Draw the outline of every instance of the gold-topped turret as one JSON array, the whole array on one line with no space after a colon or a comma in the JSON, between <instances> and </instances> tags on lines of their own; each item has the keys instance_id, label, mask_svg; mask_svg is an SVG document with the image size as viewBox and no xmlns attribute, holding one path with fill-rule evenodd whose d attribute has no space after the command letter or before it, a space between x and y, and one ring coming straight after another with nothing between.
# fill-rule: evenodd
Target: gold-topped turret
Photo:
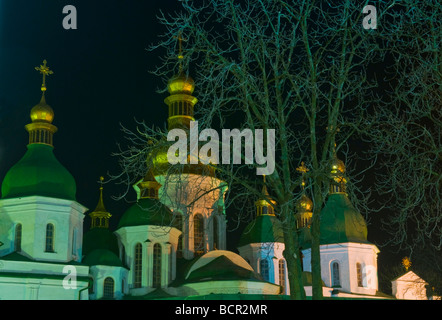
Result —
<instances>
[{"instance_id":1,"label":"gold-topped turret","mask_svg":"<svg viewBox=\"0 0 442 320\"><path fill-rule=\"evenodd\" d=\"M45 144L53 146L53 134L57 131L57 127L52 124L54 117L54 113L52 108L46 103L45 94L47 90L46 83L46 76L53 74L53 71L49 69L47 65L47 61L45 59L40 67L36 67L35 70L39 71L43 75L43 79L41 87L42 95L40 102L31 109L30 116L32 123L25 126L26 129L29 133L29 144L33 144L36 143L41 144Z\"/></svg>"},{"instance_id":2,"label":"gold-topped turret","mask_svg":"<svg viewBox=\"0 0 442 320\"><path fill-rule=\"evenodd\" d=\"M296 170L299 172L301 172L302 176L301 184L302 194L296 205L297 213L296 212L297 222L297 228L302 228L310 226L312 217L313 203L311 199L305 194L305 175L309 170L305 165L303 161L300 166Z\"/></svg>"},{"instance_id":3,"label":"gold-topped turret","mask_svg":"<svg viewBox=\"0 0 442 320\"><path fill-rule=\"evenodd\" d=\"M262 193L262 197L258 200L255 203L257 211L257 216L266 215L275 215L274 208L277 204L275 200L273 200L269 193L267 189L266 182L266 178L264 174L263 176L263 185L261 193Z\"/></svg>"},{"instance_id":4,"label":"gold-topped turret","mask_svg":"<svg viewBox=\"0 0 442 320\"><path fill-rule=\"evenodd\" d=\"M98 203L94 211L89 214L90 217L92 222L91 223L91 228L108 228L109 226L109 220L112 215L107 211L104 205L103 198L103 185L104 177L100 177L100 184L99 193L100 191Z\"/></svg>"},{"instance_id":5,"label":"gold-topped turret","mask_svg":"<svg viewBox=\"0 0 442 320\"><path fill-rule=\"evenodd\" d=\"M333 150L333 158L331 164L331 172L332 180L330 184L330 194L341 193L345 193L346 191L346 185L347 179L346 181L345 174L346 168L344 162L337 157L336 150L336 145L335 143Z\"/></svg>"},{"instance_id":6,"label":"gold-topped turret","mask_svg":"<svg viewBox=\"0 0 442 320\"><path fill-rule=\"evenodd\" d=\"M144 199L148 198L153 199L158 199L159 189L160 189L162 185L158 183L152 171L152 169L149 169L146 175L142 181L138 184L138 187L140 191L140 199Z\"/></svg>"},{"instance_id":7,"label":"gold-topped turret","mask_svg":"<svg viewBox=\"0 0 442 320\"><path fill-rule=\"evenodd\" d=\"M168 91L170 95L163 101L169 106L168 129L171 130L175 128L186 129L190 128L190 121L194 121L194 105L198 102L197 98L192 96L195 88L194 81L192 78L183 72L182 61L184 58L182 47L182 40L181 33L178 37L179 45L179 53L177 57L179 61L179 72L168 81Z\"/></svg>"}]
</instances>

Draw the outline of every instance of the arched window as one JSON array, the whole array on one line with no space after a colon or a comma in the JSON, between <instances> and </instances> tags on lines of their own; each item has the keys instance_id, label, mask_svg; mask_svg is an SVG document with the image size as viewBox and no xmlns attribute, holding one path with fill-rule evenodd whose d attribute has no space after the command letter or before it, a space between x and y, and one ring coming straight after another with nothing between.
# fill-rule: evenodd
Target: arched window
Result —
<instances>
[{"instance_id":1,"label":"arched window","mask_svg":"<svg viewBox=\"0 0 442 320\"><path fill-rule=\"evenodd\" d=\"M177 254L177 258L182 258L183 256L183 236L182 234L178 237Z\"/></svg>"},{"instance_id":2,"label":"arched window","mask_svg":"<svg viewBox=\"0 0 442 320\"><path fill-rule=\"evenodd\" d=\"M22 226L21 224L17 224L15 228L15 239L14 243L15 251L20 252L21 250L22 231Z\"/></svg>"},{"instance_id":3,"label":"arched window","mask_svg":"<svg viewBox=\"0 0 442 320\"><path fill-rule=\"evenodd\" d=\"M339 287L341 286L340 281L340 276L339 265L337 261L333 261L331 265L331 273L332 287Z\"/></svg>"},{"instance_id":4,"label":"arched window","mask_svg":"<svg viewBox=\"0 0 442 320\"><path fill-rule=\"evenodd\" d=\"M108 277L104 279L103 296L103 297L109 299L113 299L114 297L114 281L112 278Z\"/></svg>"},{"instance_id":5,"label":"arched window","mask_svg":"<svg viewBox=\"0 0 442 320\"><path fill-rule=\"evenodd\" d=\"M142 283L142 247L141 243L137 243L135 247L134 264L134 288L140 288Z\"/></svg>"},{"instance_id":6,"label":"arched window","mask_svg":"<svg viewBox=\"0 0 442 320\"><path fill-rule=\"evenodd\" d=\"M362 267L361 263L356 263L357 280L358 287L363 287L363 278Z\"/></svg>"},{"instance_id":7,"label":"arched window","mask_svg":"<svg viewBox=\"0 0 442 320\"><path fill-rule=\"evenodd\" d=\"M123 265L126 265L126 254L124 245L122 245L121 254L121 260L123 263Z\"/></svg>"},{"instance_id":8,"label":"arched window","mask_svg":"<svg viewBox=\"0 0 442 320\"><path fill-rule=\"evenodd\" d=\"M261 259L260 262L260 273L265 281L269 281L269 263L267 259Z\"/></svg>"},{"instance_id":9,"label":"arched window","mask_svg":"<svg viewBox=\"0 0 442 320\"><path fill-rule=\"evenodd\" d=\"M282 288L282 292L285 293L285 273L286 275L285 268L285 263L284 259L280 259L278 265L279 263L279 284Z\"/></svg>"},{"instance_id":10,"label":"arched window","mask_svg":"<svg viewBox=\"0 0 442 320\"><path fill-rule=\"evenodd\" d=\"M162 252L161 245L157 243L156 243L153 248L153 287L156 288L160 288L161 286L161 258Z\"/></svg>"},{"instance_id":11,"label":"arched window","mask_svg":"<svg viewBox=\"0 0 442 320\"><path fill-rule=\"evenodd\" d=\"M54 252L54 244L55 232L54 225L50 223L46 226L45 250L45 252Z\"/></svg>"},{"instance_id":12,"label":"arched window","mask_svg":"<svg viewBox=\"0 0 442 320\"><path fill-rule=\"evenodd\" d=\"M218 218L215 214L212 219L213 221L213 248L214 250L219 249L219 240L218 223Z\"/></svg>"},{"instance_id":13,"label":"arched window","mask_svg":"<svg viewBox=\"0 0 442 320\"><path fill-rule=\"evenodd\" d=\"M203 218L201 214L196 214L194 217L194 249L195 253L199 254L203 254L204 252L204 222Z\"/></svg>"}]
</instances>

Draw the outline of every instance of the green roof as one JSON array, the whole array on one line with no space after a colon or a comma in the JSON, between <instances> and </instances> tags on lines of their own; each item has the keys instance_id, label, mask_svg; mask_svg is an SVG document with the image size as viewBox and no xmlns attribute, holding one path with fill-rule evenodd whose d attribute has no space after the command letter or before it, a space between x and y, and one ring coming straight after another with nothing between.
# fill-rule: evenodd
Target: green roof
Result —
<instances>
[{"instance_id":1,"label":"green roof","mask_svg":"<svg viewBox=\"0 0 442 320\"><path fill-rule=\"evenodd\" d=\"M7 173L2 184L2 198L13 198L37 195L42 196L72 200L76 200L76 184L74 179L67 169L62 166L54 156L52 146L41 144L31 144L27 146L27 151L21 160L12 167Z\"/></svg>"},{"instance_id":2,"label":"green roof","mask_svg":"<svg viewBox=\"0 0 442 320\"><path fill-rule=\"evenodd\" d=\"M105 228L93 228L84 234L83 239L83 255L87 256L91 251L98 249L102 249L109 250L114 253L118 255L119 253L118 242L116 237L109 229Z\"/></svg>"},{"instance_id":3,"label":"green roof","mask_svg":"<svg viewBox=\"0 0 442 320\"><path fill-rule=\"evenodd\" d=\"M45 261L35 260L29 257L24 255L23 253L14 251L14 252L8 254L4 256L0 257L0 260L11 261L31 262L36 263L50 264L67 265L82 265L82 264L76 261L72 260L68 262L63 262Z\"/></svg>"},{"instance_id":4,"label":"green roof","mask_svg":"<svg viewBox=\"0 0 442 320\"><path fill-rule=\"evenodd\" d=\"M321 212L320 233L320 243L324 244L343 243L347 242L368 243L367 238L367 228L365 220L361 214L354 208L346 194L332 194L328 196L326 204Z\"/></svg>"},{"instance_id":5,"label":"green roof","mask_svg":"<svg viewBox=\"0 0 442 320\"><path fill-rule=\"evenodd\" d=\"M238 247L240 247L252 243L277 242L284 242L283 230L281 221L277 217L273 215L260 215L246 227L241 236L239 242Z\"/></svg>"},{"instance_id":6,"label":"green roof","mask_svg":"<svg viewBox=\"0 0 442 320\"><path fill-rule=\"evenodd\" d=\"M215 281L226 280L238 280L259 281L263 281L261 276L257 273L253 271L249 270L238 265L231 261L227 256L221 255L202 267L197 269L190 273L185 282Z\"/></svg>"},{"instance_id":7,"label":"green roof","mask_svg":"<svg viewBox=\"0 0 442 320\"><path fill-rule=\"evenodd\" d=\"M83 264L85 264L91 266L95 266L99 265L110 266L123 267L123 265L121 261L117 255L111 251L110 250L102 249L96 249L88 254L83 260Z\"/></svg>"},{"instance_id":8,"label":"green roof","mask_svg":"<svg viewBox=\"0 0 442 320\"><path fill-rule=\"evenodd\" d=\"M146 199L141 199L129 208L123 215L119 221L118 228L133 226L147 225L170 226L172 219L172 213L168 207L163 204L157 199L144 198Z\"/></svg>"}]
</instances>

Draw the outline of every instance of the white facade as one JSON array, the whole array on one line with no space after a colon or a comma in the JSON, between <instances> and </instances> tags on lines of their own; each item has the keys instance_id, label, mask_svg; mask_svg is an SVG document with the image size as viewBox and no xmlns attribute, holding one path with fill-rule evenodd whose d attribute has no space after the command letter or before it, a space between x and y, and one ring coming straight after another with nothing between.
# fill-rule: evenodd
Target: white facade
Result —
<instances>
[{"instance_id":1,"label":"white facade","mask_svg":"<svg viewBox=\"0 0 442 320\"><path fill-rule=\"evenodd\" d=\"M392 293L397 299L416 300L427 300L427 293L426 286L428 283L421 278L412 271L408 271L408 272L392 281Z\"/></svg>"},{"instance_id":2,"label":"white facade","mask_svg":"<svg viewBox=\"0 0 442 320\"><path fill-rule=\"evenodd\" d=\"M187 259L193 258L197 250L203 253L216 249L225 250L226 246L226 224L224 199L227 189L224 182L213 177L199 175L197 174L183 174L179 175L157 176L156 179L162 186L159 191L160 195L159 200L171 209L177 215L181 215L183 238L183 257ZM203 222L204 238L202 248L195 248L195 219L199 217Z\"/></svg>"},{"instance_id":3,"label":"white facade","mask_svg":"<svg viewBox=\"0 0 442 320\"><path fill-rule=\"evenodd\" d=\"M161 289L166 287L176 278L176 252L178 244L178 239L182 232L177 229L172 227L164 227L147 225L145 226L135 226L119 228L115 233L119 241L120 247L120 258L130 269L127 276L127 292L133 295L143 295L155 290L153 277L154 257L154 245L159 245L161 249ZM141 245L141 285L136 285L136 258L136 249L137 245Z\"/></svg>"},{"instance_id":4,"label":"white facade","mask_svg":"<svg viewBox=\"0 0 442 320\"><path fill-rule=\"evenodd\" d=\"M0 235L0 241L4 244L0 249L0 255L3 256L16 250L17 225L21 225L21 241L20 245L22 254L30 258L40 261L63 262L75 261L80 262L82 253L81 251L82 245L84 212L88 209L74 201L38 196L32 196L20 198L4 199L0 200L0 223L3 230L8 230ZM47 247L47 243L48 225L52 225L53 249Z\"/></svg>"},{"instance_id":5,"label":"white facade","mask_svg":"<svg viewBox=\"0 0 442 320\"><path fill-rule=\"evenodd\" d=\"M112 290L113 294L111 295L116 299L122 299L127 291L128 291L127 287L128 269L121 267L110 266L98 265L90 267L90 274L94 280L94 284L91 290L89 290L89 299L94 300L103 298L107 298L105 294L105 282L110 280L113 285Z\"/></svg>"},{"instance_id":6,"label":"white facade","mask_svg":"<svg viewBox=\"0 0 442 320\"><path fill-rule=\"evenodd\" d=\"M57 263L25 261L11 261L0 258L0 300L88 300L88 294L87 290L89 268L85 266L61 264ZM71 272L75 269L75 275Z\"/></svg>"},{"instance_id":7,"label":"white facade","mask_svg":"<svg viewBox=\"0 0 442 320\"><path fill-rule=\"evenodd\" d=\"M264 278L267 281L281 286L282 290L281 294L290 294L288 279L286 262L283 256L285 245L284 243L276 242L267 242L265 243L251 243L237 248L240 254L252 267L256 272L261 274ZM268 265L268 270L264 271L262 269L265 264ZM267 263L263 264L264 260ZM279 277L281 273L283 276ZM284 279L282 283L282 278Z\"/></svg>"},{"instance_id":8,"label":"white facade","mask_svg":"<svg viewBox=\"0 0 442 320\"><path fill-rule=\"evenodd\" d=\"M332 288L349 293L353 293L367 295L375 295L378 289L377 262L378 249L374 244L348 242L350 243L342 243L322 245L320 247L322 279L326 287ZM303 250L303 261L304 271L311 272L311 249Z\"/></svg>"}]
</instances>

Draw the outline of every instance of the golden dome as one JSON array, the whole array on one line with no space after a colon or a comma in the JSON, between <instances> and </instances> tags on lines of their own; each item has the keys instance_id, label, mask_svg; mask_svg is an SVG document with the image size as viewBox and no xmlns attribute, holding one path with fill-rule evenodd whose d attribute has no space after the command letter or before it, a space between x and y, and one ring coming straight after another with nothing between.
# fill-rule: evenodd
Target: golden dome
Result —
<instances>
[{"instance_id":1,"label":"golden dome","mask_svg":"<svg viewBox=\"0 0 442 320\"><path fill-rule=\"evenodd\" d=\"M341 174L345 173L346 169L345 165L343 161L339 159L335 156L332 162L331 168L332 168L331 172L332 174L341 173Z\"/></svg>"},{"instance_id":2,"label":"golden dome","mask_svg":"<svg viewBox=\"0 0 442 320\"><path fill-rule=\"evenodd\" d=\"M45 122L52 123L52 122L54 118L54 113L52 108L46 103L45 98L43 93L40 103L35 106L31 109L30 115L32 122Z\"/></svg>"},{"instance_id":3,"label":"golden dome","mask_svg":"<svg viewBox=\"0 0 442 320\"><path fill-rule=\"evenodd\" d=\"M303 194L301 198L297 203L297 208L298 212L307 212L305 211L311 212L313 208L313 203L311 199L304 194Z\"/></svg>"},{"instance_id":4,"label":"golden dome","mask_svg":"<svg viewBox=\"0 0 442 320\"><path fill-rule=\"evenodd\" d=\"M183 93L192 94L194 90L195 86L194 85L194 80L189 76L184 75L186 74L181 73L180 74L175 76L171 79L169 81L168 86L168 90L170 94L176 94Z\"/></svg>"}]
</instances>

